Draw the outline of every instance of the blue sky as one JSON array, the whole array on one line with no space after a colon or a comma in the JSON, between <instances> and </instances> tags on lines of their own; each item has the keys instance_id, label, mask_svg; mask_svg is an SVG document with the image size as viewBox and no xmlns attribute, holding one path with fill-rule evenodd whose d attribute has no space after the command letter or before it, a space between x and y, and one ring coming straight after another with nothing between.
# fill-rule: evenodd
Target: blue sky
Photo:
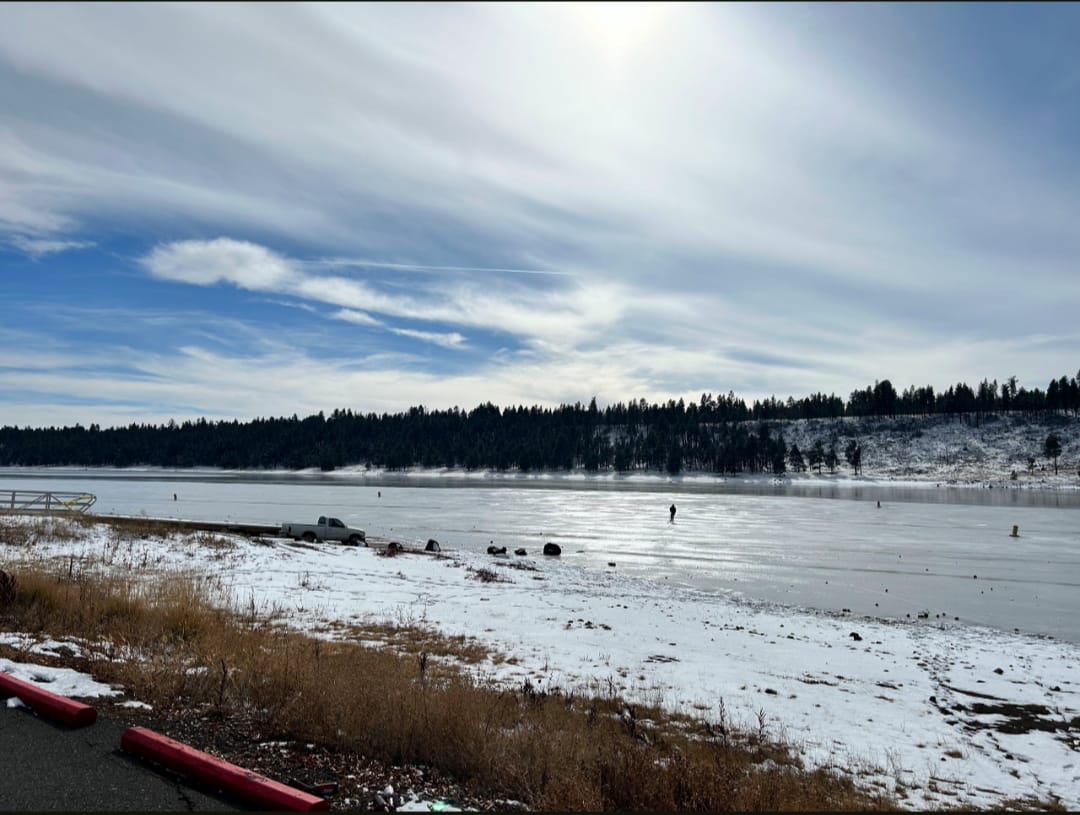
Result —
<instances>
[{"instance_id":1,"label":"blue sky","mask_svg":"<svg viewBox=\"0 0 1080 815\"><path fill-rule=\"evenodd\" d=\"M0 325L0 425L36 426L293 415L347 408L362 412L462 406L669 399L732 391L744 398L850 392L887 377L898 387L1016 377L1029 388L1078 371L1080 344L1080 4L1032 4L177 4L0 4L0 270L5 307Z\"/></svg>"}]
</instances>

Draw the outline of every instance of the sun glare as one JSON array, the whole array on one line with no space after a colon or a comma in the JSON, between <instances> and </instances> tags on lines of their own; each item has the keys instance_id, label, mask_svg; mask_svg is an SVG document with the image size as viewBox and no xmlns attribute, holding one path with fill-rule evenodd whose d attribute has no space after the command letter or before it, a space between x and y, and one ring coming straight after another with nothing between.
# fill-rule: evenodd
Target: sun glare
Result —
<instances>
[{"instance_id":1,"label":"sun glare","mask_svg":"<svg viewBox=\"0 0 1080 815\"><path fill-rule=\"evenodd\" d=\"M651 39L663 17L669 13L675 4L659 2L585 2L568 4L566 8L577 31L613 67L619 67L632 58L637 51Z\"/></svg>"}]
</instances>

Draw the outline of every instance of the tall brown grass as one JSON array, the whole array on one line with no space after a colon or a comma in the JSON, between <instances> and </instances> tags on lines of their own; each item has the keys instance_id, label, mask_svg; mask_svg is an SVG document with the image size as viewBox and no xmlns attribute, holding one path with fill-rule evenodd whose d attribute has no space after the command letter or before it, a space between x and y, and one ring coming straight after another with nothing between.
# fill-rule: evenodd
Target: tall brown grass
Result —
<instances>
[{"instance_id":1,"label":"tall brown grass","mask_svg":"<svg viewBox=\"0 0 1080 815\"><path fill-rule=\"evenodd\" d=\"M283 628L274 609L242 608L215 577L190 573L156 575L127 568L104 570L98 564L20 560L16 566L0 545L0 566L14 578L14 590L0 608L0 628L82 639L92 672L101 680L121 684L150 704L198 706L225 716L241 711L259 721L266 732L360 752L395 763L418 763L440 769L480 793L522 801L532 809L567 811L664 810L895 810L893 800L861 791L848 779L826 770L803 771L787 746L765 740L763 732L736 732L724 721L697 720L627 703L612 690L585 696L567 691L540 691L529 681L514 689L499 688L466 666L485 654L473 640L444 638L414 621L400 627L399 637L364 626L339 626L320 639ZM8 547L25 546L39 530L2 527ZM371 647L354 641L376 634L396 647Z\"/></svg>"}]
</instances>

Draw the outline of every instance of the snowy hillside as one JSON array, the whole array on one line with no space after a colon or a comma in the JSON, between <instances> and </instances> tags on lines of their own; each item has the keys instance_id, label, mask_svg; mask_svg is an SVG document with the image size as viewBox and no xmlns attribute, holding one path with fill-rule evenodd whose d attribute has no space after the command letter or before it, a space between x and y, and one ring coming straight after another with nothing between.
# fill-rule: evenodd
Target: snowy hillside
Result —
<instances>
[{"instance_id":1,"label":"snowy hillside","mask_svg":"<svg viewBox=\"0 0 1080 815\"><path fill-rule=\"evenodd\" d=\"M776 430L782 432L787 445L797 444L804 454L820 439L826 448L834 442L841 461L833 476L823 467L821 478L852 477L852 469L843 459L843 450L850 439L858 440L862 448L862 479L875 480L929 481L952 484L980 484L1001 487L1080 488L1080 417L1063 415L993 414L983 416L977 427L973 416L964 421L938 416L912 416L803 420L775 423ZM1062 448L1055 477L1053 461L1044 457L1044 443L1051 432L1058 436ZM817 473L792 473L789 466L788 477L818 477ZM1029 457L1035 459L1034 472L1029 472Z\"/></svg>"},{"instance_id":2,"label":"snowy hillside","mask_svg":"<svg viewBox=\"0 0 1080 815\"><path fill-rule=\"evenodd\" d=\"M788 462L784 481L839 484L880 482L1043 490L1080 490L1080 415L1011 413L982 415L977 423L974 417L919 416L877 417L766 421L771 438L782 436L788 449L797 444L804 458L819 440L825 450L834 448L839 461L832 473L824 464L819 472L808 469L797 473ZM329 473L307 470L311 475L329 479L358 477L379 480L398 477L431 478L443 476L489 480L612 480L625 481L672 480L665 470L619 472L609 469L589 473L580 467L574 471L533 471L525 473L513 468L507 470L409 467L400 470L351 464ZM691 479L753 482L774 479L772 473L741 473L735 477L687 469L673 480ZM858 442L862 450L861 468L857 477L843 454L851 439ZM1044 444L1051 433L1057 434L1061 445L1056 476L1053 461L1044 455ZM747 431L757 433L762 422L749 421Z\"/></svg>"}]
</instances>

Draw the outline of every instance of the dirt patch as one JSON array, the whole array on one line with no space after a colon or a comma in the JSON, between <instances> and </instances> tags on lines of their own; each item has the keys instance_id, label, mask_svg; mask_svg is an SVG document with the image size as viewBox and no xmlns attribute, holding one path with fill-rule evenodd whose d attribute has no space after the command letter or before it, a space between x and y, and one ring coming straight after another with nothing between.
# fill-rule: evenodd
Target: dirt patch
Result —
<instances>
[{"instance_id":1,"label":"dirt patch","mask_svg":"<svg viewBox=\"0 0 1080 815\"><path fill-rule=\"evenodd\" d=\"M1042 704L1034 703L1015 703L991 694L963 689L944 684L943 687L956 693L979 700L966 704L955 702L949 705L932 696L930 700L951 724L958 724L970 732L988 730L1007 735L1020 735L1037 731L1063 734L1062 741L1072 749L1080 752L1080 716L1069 717Z\"/></svg>"},{"instance_id":2,"label":"dirt patch","mask_svg":"<svg viewBox=\"0 0 1080 815\"><path fill-rule=\"evenodd\" d=\"M960 710L978 716L989 716L1002 717L998 720L966 719L965 726L971 730L991 729L1004 734L1022 734L1034 731L1074 733L1080 739L1080 717L1074 717L1070 720L1060 716L1055 717L1050 709L1041 704L1023 704L1004 702L992 704L977 702L965 708L956 705L953 710Z\"/></svg>"},{"instance_id":3,"label":"dirt patch","mask_svg":"<svg viewBox=\"0 0 1080 815\"><path fill-rule=\"evenodd\" d=\"M332 810L370 810L375 793L390 784L409 799L413 796L430 801L442 801L461 808L481 811L504 809L506 803L481 795L433 768L413 765L395 765L370 758L355 752L299 741L265 730L251 718L238 714L223 717L204 710L181 707L151 711L127 708L99 701L96 705L111 717L130 725L140 725L280 782L301 788L327 783L335 784L336 788L329 798Z\"/></svg>"}]
</instances>

